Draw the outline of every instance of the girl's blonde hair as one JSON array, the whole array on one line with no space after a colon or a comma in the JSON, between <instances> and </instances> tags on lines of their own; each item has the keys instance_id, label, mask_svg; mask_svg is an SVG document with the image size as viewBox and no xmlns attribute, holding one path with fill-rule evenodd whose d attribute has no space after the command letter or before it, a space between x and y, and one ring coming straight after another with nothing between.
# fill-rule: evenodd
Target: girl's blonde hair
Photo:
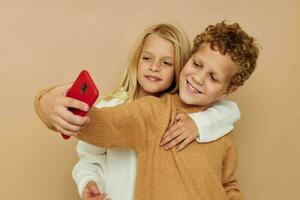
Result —
<instances>
[{"instance_id":1,"label":"girl's blonde hair","mask_svg":"<svg viewBox=\"0 0 300 200\"><path fill-rule=\"evenodd\" d=\"M135 99L138 86L137 75L137 71L139 58L143 47L144 42L147 36L151 34L156 34L165 39L173 44L175 52L175 58L174 67L175 71L174 78L174 83L170 86L171 87L162 93L167 92L174 93L178 91L178 82L180 72L184 65L187 61L190 55L190 44L187 36L182 30L178 28L173 25L167 24L158 24L148 28L141 34L136 43L130 54L128 59L127 66L121 80L115 89L109 94L102 99L106 100L110 100L116 98L123 100L125 102L131 101Z\"/></svg>"}]
</instances>

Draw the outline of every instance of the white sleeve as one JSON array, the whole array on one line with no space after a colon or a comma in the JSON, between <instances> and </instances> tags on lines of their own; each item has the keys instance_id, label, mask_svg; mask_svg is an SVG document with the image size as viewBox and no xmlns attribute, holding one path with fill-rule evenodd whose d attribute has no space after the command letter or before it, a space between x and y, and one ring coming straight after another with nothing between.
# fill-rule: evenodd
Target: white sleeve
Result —
<instances>
[{"instance_id":1,"label":"white sleeve","mask_svg":"<svg viewBox=\"0 0 300 200\"><path fill-rule=\"evenodd\" d=\"M210 142L218 139L222 137L228 133L234 128L233 124L240 118L240 112L238 106L235 102L223 100L214 104L205 111L196 113L190 113L189 116L193 119L196 124L199 131L199 136L195 140L200 143Z\"/></svg>"},{"instance_id":2,"label":"white sleeve","mask_svg":"<svg viewBox=\"0 0 300 200\"><path fill-rule=\"evenodd\" d=\"M82 192L86 185L89 181L95 181L97 185L101 191L105 191L105 175L107 174L106 153L106 149L94 146L84 142L80 141L79 141L77 145L77 152L80 160L77 163L73 169L72 174L73 178L77 185L79 194L82 198Z\"/></svg>"},{"instance_id":3,"label":"white sleeve","mask_svg":"<svg viewBox=\"0 0 300 200\"><path fill-rule=\"evenodd\" d=\"M72 173L73 178L78 188L78 191L81 197L82 197L83 190L89 181L95 181L97 185L101 191L105 191L105 181L107 173L107 169L106 156L107 149L94 146L89 144L82 141L79 141L77 145L77 153L79 157L79 161L77 163L74 167ZM105 107L112 107L121 103L122 100L115 99L108 101L101 101L94 106L98 108Z\"/></svg>"}]
</instances>

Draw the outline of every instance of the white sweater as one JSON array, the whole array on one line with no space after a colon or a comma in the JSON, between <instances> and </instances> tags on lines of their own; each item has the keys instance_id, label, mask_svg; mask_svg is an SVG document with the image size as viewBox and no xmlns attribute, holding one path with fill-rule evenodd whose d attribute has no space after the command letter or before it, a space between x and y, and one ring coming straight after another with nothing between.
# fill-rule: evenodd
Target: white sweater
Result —
<instances>
[{"instance_id":1,"label":"white sweater","mask_svg":"<svg viewBox=\"0 0 300 200\"><path fill-rule=\"evenodd\" d=\"M75 166L72 173L74 179L78 187L79 193L81 197L84 188L88 182L92 180L96 182L100 190L106 192L112 200L132 200L134 194L136 171L136 155L133 150L115 149L107 149L101 148L79 141L77 147L77 151L80 160L78 162ZM229 101L224 101L224 100L214 104L204 112L194 113L188 114L195 122L198 128L200 134L196 140L201 143L213 141L225 135L233 129L233 125L240 117L239 109L236 103ZM117 99L112 100L107 102L103 101L99 102L96 107L112 107L124 102Z\"/></svg>"}]
</instances>

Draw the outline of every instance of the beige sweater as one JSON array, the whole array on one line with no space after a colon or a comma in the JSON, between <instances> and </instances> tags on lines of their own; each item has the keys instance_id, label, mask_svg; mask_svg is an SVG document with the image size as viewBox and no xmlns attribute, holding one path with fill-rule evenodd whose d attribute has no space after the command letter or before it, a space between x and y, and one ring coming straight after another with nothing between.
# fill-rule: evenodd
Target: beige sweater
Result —
<instances>
[{"instance_id":1,"label":"beige sweater","mask_svg":"<svg viewBox=\"0 0 300 200\"><path fill-rule=\"evenodd\" d=\"M237 158L232 133L218 140L210 143L200 144L193 142L181 151L177 152L175 148L165 151L159 144L162 136L166 130L174 121L176 113L181 112L197 112L201 110L199 107L184 105L178 96L168 94L161 98L153 97L146 97L135 101L111 108L105 108L101 109L93 108L89 111L90 122L84 130L78 134L78 139L94 145L108 148L121 147L133 149L137 152L138 163L135 195L135 200L202 200L243 199L237 186L237 182L234 175L237 165ZM42 115L38 102L39 97L37 97L35 107L37 112L40 117L49 128L52 128Z\"/></svg>"}]
</instances>

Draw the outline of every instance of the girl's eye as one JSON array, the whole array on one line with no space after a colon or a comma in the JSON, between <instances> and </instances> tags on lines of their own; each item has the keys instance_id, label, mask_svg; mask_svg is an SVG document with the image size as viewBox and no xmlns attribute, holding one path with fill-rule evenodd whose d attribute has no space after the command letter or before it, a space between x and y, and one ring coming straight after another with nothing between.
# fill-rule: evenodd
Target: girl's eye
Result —
<instances>
[{"instance_id":1,"label":"girl's eye","mask_svg":"<svg viewBox=\"0 0 300 200\"><path fill-rule=\"evenodd\" d=\"M174 65L170 62L164 61L163 63L168 66L172 66Z\"/></svg>"},{"instance_id":2,"label":"girl's eye","mask_svg":"<svg viewBox=\"0 0 300 200\"><path fill-rule=\"evenodd\" d=\"M142 60L150 60L150 57L145 56L141 57L144 59Z\"/></svg>"}]
</instances>

